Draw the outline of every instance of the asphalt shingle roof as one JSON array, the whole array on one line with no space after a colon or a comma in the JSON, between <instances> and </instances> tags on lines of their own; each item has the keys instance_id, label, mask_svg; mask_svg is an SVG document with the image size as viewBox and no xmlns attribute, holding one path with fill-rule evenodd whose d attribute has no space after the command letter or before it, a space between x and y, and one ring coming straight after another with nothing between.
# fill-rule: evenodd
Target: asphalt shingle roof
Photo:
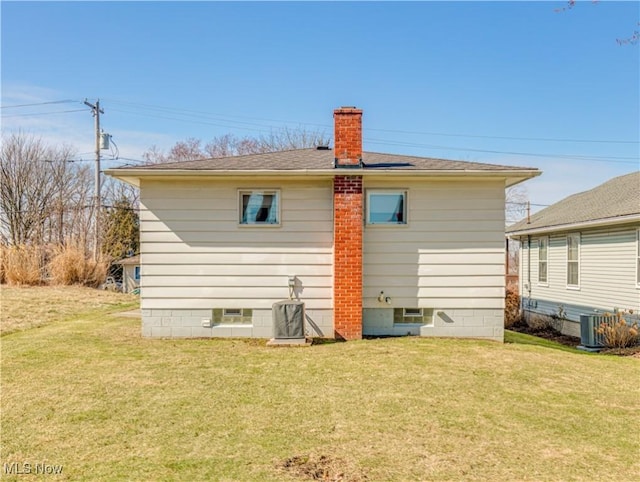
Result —
<instances>
[{"instance_id":1,"label":"asphalt shingle roof","mask_svg":"<svg viewBox=\"0 0 640 482\"><path fill-rule=\"evenodd\" d=\"M590 190L572 195L532 215L529 224L526 219L507 228L507 233L580 223L584 222L617 218L636 214L640 214L640 171L614 178Z\"/></svg>"},{"instance_id":2,"label":"asphalt shingle roof","mask_svg":"<svg viewBox=\"0 0 640 482\"><path fill-rule=\"evenodd\" d=\"M257 171L264 170L327 170L332 169L335 156L332 149L324 149L308 148L285 151L238 156L206 159L125 167L113 171L123 171L129 169L154 171L159 170L210 170L214 171L219 170ZM535 168L528 168L491 164L400 155L367 152L363 152L364 170L471 170L479 171L520 170L538 170Z\"/></svg>"}]
</instances>

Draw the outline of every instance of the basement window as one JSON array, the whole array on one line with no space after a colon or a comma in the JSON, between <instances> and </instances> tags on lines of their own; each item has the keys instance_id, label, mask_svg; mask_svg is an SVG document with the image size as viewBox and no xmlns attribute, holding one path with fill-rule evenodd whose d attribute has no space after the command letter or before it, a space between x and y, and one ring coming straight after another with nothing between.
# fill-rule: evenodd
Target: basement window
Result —
<instances>
[{"instance_id":1,"label":"basement window","mask_svg":"<svg viewBox=\"0 0 640 482\"><path fill-rule=\"evenodd\" d=\"M407 190L368 190L366 200L366 223L372 225L390 225L407 224Z\"/></svg>"},{"instance_id":2,"label":"basement window","mask_svg":"<svg viewBox=\"0 0 640 482\"><path fill-rule=\"evenodd\" d=\"M393 311L394 324L417 324L431 326L433 325L433 314L434 310L431 308L394 308Z\"/></svg>"},{"instance_id":3,"label":"basement window","mask_svg":"<svg viewBox=\"0 0 640 482\"><path fill-rule=\"evenodd\" d=\"M216 308L212 310L212 320L214 326L229 325L252 325L252 320L253 310L249 308Z\"/></svg>"},{"instance_id":4,"label":"basement window","mask_svg":"<svg viewBox=\"0 0 640 482\"><path fill-rule=\"evenodd\" d=\"M280 201L279 203L280 193L276 190L253 190L249 191L239 191L239 221L241 225L280 225Z\"/></svg>"}]
</instances>

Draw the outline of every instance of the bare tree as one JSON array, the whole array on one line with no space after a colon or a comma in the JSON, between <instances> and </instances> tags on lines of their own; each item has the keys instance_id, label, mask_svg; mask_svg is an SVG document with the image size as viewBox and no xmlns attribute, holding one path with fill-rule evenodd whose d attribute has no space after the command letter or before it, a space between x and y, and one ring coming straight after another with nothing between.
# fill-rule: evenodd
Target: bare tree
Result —
<instances>
[{"instance_id":1,"label":"bare tree","mask_svg":"<svg viewBox=\"0 0 640 482\"><path fill-rule=\"evenodd\" d=\"M53 148L46 145L38 138L21 133L15 133L3 138L0 153L0 232L4 243L23 244L30 242L42 243L48 233L50 235L54 224L52 218L57 214L57 225L64 226L64 215L66 200L63 188L73 177L67 164L73 153L70 147Z\"/></svg>"},{"instance_id":2,"label":"bare tree","mask_svg":"<svg viewBox=\"0 0 640 482\"><path fill-rule=\"evenodd\" d=\"M522 184L518 184L507 189L505 196L505 221L506 225L510 225L524 218L527 213L527 205L529 197L527 188Z\"/></svg>"},{"instance_id":3,"label":"bare tree","mask_svg":"<svg viewBox=\"0 0 640 482\"><path fill-rule=\"evenodd\" d=\"M74 152L69 146L55 147L48 146L41 139L21 132L3 136L0 151L0 237L4 244L29 244L63 243L68 239L72 238L85 243L89 235L93 217L92 206L92 167L73 162Z\"/></svg>"},{"instance_id":4,"label":"bare tree","mask_svg":"<svg viewBox=\"0 0 640 482\"><path fill-rule=\"evenodd\" d=\"M177 142L166 154L155 146L153 146L143 154L143 158L150 163L177 162L188 160L223 157L280 151L294 149L315 147L319 145L328 145L329 139L324 133L299 129L284 128L279 130L273 130L269 134L256 137L238 137L232 134L221 135L213 138L203 146L201 139L191 138Z\"/></svg>"}]
</instances>

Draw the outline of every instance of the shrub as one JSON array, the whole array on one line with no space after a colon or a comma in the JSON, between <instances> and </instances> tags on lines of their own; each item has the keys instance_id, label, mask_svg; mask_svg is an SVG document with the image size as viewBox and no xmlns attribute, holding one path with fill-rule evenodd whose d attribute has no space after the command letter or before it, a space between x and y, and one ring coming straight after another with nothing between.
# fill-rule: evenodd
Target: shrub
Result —
<instances>
[{"instance_id":1,"label":"shrub","mask_svg":"<svg viewBox=\"0 0 640 482\"><path fill-rule=\"evenodd\" d=\"M508 329L519 323L521 321L520 298L517 290L507 288L506 292L505 305L504 327Z\"/></svg>"},{"instance_id":2,"label":"shrub","mask_svg":"<svg viewBox=\"0 0 640 482\"><path fill-rule=\"evenodd\" d=\"M533 314L527 318L527 324L533 332L542 332L554 329L553 324L553 320L551 316L542 314Z\"/></svg>"},{"instance_id":3,"label":"shrub","mask_svg":"<svg viewBox=\"0 0 640 482\"><path fill-rule=\"evenodd\" d=\"M11 285L38 285L42 283L44 267L44 251L40 246L20 245L14 246L1 246L0 269L2 282Z\"/></svg>"},{"instance_id":4,"label":"shrub","mask_svg":"<svg viewBox=\"0 0 640 482\"><path fill-rule=\"evenodd\" d=\"M638 322L628 323L624 315L632 315L634 311L618 311L612 315L608 313L604 315L609 319L601 323L596 329L596 333L602 335L604 344L608 348L627 348L637 345L640 341Z\"/></svg>"},{"instance_id":5,"label":"shrub","mask_svg":"<svg viewBox=\"0 0 640 482\"><path fill-rule=\"evenodd\" d=\"M50 262L48 266L52 284L66 285L79 284L92 287L98 287L105 279L108 268L108 262L100 255L96 261L86 251L83 245L77 242L69 241L64 244L55 248Z\"/></svg>"}]
</instances>

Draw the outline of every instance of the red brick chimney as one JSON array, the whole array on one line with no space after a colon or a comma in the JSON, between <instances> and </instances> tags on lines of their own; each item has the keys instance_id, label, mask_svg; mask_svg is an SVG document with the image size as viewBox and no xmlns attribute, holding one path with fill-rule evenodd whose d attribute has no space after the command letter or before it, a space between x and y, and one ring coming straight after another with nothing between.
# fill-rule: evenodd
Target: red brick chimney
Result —
<instances>
[{"instance_id":1,"label":"red brick chimney","mask_svg":"<svg viewBox=\"0 0 640 482\"><path fill-rule=\"evenodd\" d=\"M357 168L362 166L362 110L354 107L342 107L334 110L334 141L335 167Z\"/></svg>"},{"instance_id":2,"label":"red brick chimney","mask_svg":"<svg viewBox=\"0 0 640 482\"><path fill-rule=\"evenodd\" d=\"M353 169L351 176L348 168L362 168L362 130L361 125L362 111L353 107L343 107L334 111L335 131L335 167L344 171L334 177L334 288L333 292L335 337L340 339L349 340L362 338L362 276L363 262L362 258L363 226L363 195L362 176L358 174L359 169Z\"/></svg>"}]
</instances>

